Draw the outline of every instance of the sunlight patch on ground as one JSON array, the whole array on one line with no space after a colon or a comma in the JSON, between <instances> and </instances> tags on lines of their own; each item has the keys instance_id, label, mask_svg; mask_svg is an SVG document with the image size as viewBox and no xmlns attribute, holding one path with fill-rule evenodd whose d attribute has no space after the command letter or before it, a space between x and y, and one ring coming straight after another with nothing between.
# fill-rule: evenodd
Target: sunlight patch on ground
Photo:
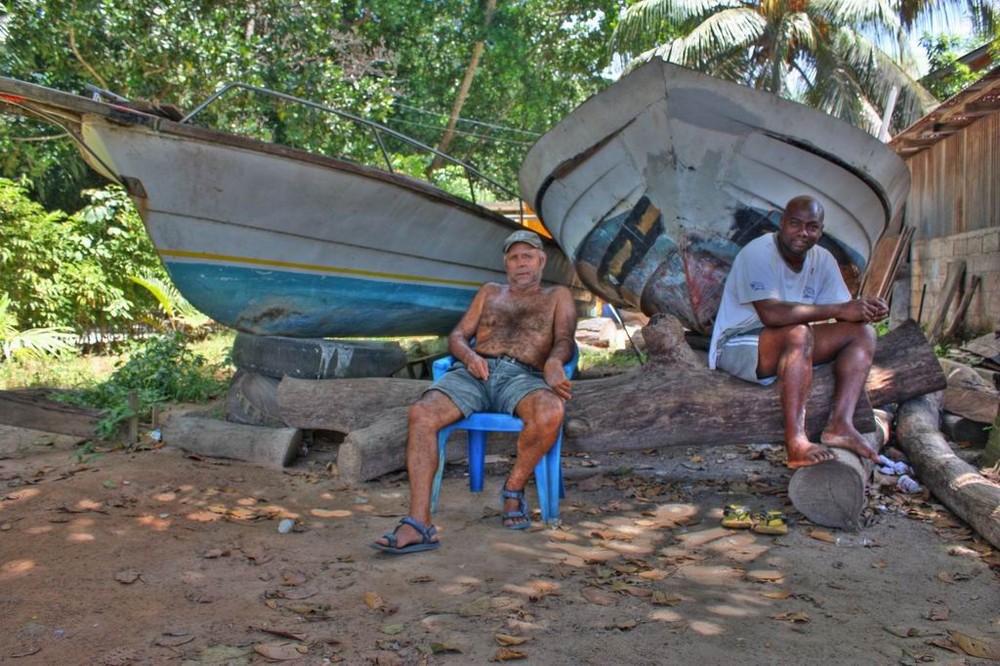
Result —
<instances>
[{"instance_id":1,"label":"sunlight patch on ground","mask_svg":"<svg viewBox=\"0 0 1000 666\"><path fill-rule=\"evenodd\" d=\"M507 584L503 586L503 590L521 595L532 601L536 601L544 597L552 595L559 595L561 590L561 585L552 581L540 580L533 580L524 585Z\"/></svg>"},{"instance_id":2,"label":"sunlight patch on ground","mask_svg":"<svg viewBox=\"0 0 1000 666\"><path fill-rule=\"evenodd\" d=\"M50 526L36 526L34 527L28 528L25 532L32 535L39 535L48 533L53 531L53 528Z\"/></svg>"},{"instance_id":3,"label":"sunlight patch on ground","mask_svg":"<svg viewBox=\"0 0 1000 666\"><path fill-rule=\"evenodd\" d=\"M551 553L540 549L527 546L517 545L513 543L504 541L499 541L494 544L494 549L503 552L524 555L532 558L543 559L551 557Z\"/></svg>"},{"instance_id":4,"label":"sunlight patch on ground","mask_svg":"<svg viewBox=\"0 0 1000 666\"><path fill-rule=\"evenodd\" d=\"M0 564L0 580L9 580L26 575L37 566L33 560L25 559L13 560Z\"/></svg>"},{"instance_id":5,"label":"sunlight patch on ground","mask_svg":"<svg viewBox=\"0 0 1000 666\"><path fill-rule=\"evenodd\" d=\"M698 565L689 565L678 570L676 575L685 580L705 586L727 586L743 578L744 571L727 566L713 565L706 566Z\"/></svg>"},{"instance_id":6,"label":"sunlight patch on ground","mask_svg":"<svg viewBox=\"0 0 1000 666\"><path fill-rule=\"evenodd\" d=\"M720 635L725 632L722 627L714 623L697 620L692 622L688 625L692 631L705 636L715 636Z\"/></svg>"},{"instance_id":7,"label":"sunlight patch on ground","mask_svg":"<svg viewBox=\"0 0 1000 666\"><path fill-rule=\"evenodd\" d=\"M68 541L76 543L86 543L91 542L96 540L96 537L94 535L87 533L73 533L75 534L70 534L67 538Z\"/></svg>"},{"instance_id":8,"label":"sunlight patch on ground","mask_svg":"<svg viewBox=\"0 0 1000 666\"><path fill-rule=\"evenodd\" d=\"M310 510L310 514L315 517L322 518L347 518L352 516L355 512L343 509L327 509L315 508Z\"/></svg>"},{"instance_id":9,"label":"sunlight patch on ground","mask_svg":"<svg viewBox=\"0 0 1000 666\"><path fill-rule=\"evenodd\" d=\"M672 623L678 622L684 619L682 615L675 611L667 609L655 609L648 616L650 620L659 622Z\"/></svg>"},{"instance_id":10,"label":"sunlight patch on ground","mask_svg":"<svg viewBox=\"0 0 1000 666\"><path fill-rule=\"evenodd\" d=\"M171 521L160 517L149 514L145 514L137 518L137 521L140 526L151 528L155 531L165 531L171 526Z\"/></svg>"},{"instance_id":11,"label":"sunlight patch on ground","mask_svg":"<svg viewBox=\"0 0 1000 666\"><path fill-rule=\"evenodd\" d=\"M224 517L219 514L208 511L197 511L187 514L186 518L192 521L205 523L220 520Z\"/></svg>"},{"instance_id":12,"label":"sunlight patch on ground","mask_svg":"<svg viewBox=\"0 0 1000 666\"><path fill-rule=\"evenodd\" d=\"M154 500L166 503L167 502L174 502L177 498L177 494L174 492L163 492L155 495L153 497Z\"/></svg>"},{"instance_id":13,"label":"sunlight patch on ground","mask_svg":"<svg viewBox=\"0 0 1000 666\"><path fill-rule=\"evenodd\" d=\"M102 502L88 499L82 499L77 502L76 505L77 508L83 510L89 510L93 511L100 510L102 506Z\"/></svg>"},{"instance_id":14,"label":"sunlight patch on ground","mask_svg":"<svg viewBox=\"0 0 1000 666\"><path fill-rule=\"evenodd\" d=\"M34 498L41 494L41 490L37 488L25 488L9 494L3 498L5 502L18 502ZM3 510L4 505L0 503L0 510Z\"/></svg>"}]
</instances>

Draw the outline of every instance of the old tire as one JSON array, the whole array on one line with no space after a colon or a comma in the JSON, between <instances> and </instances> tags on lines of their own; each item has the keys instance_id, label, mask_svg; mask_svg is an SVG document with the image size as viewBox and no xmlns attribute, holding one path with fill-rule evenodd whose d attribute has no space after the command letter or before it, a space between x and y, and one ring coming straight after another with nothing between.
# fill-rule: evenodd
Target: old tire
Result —
<instances>
[{"instance_id":1,"label":"old tire","mask_svg":"<svg viewBox=\"0 0 1000 666\"><path fill-rule=\"evenodd\" d=\"M279 378L287 376L302 379L323 379L390 376L406 365L406 355L397 342L391 342L335 340L316 338L295 338L279 336L258 336L241 332L237 334L232 351L233 364L239 369Z\"/></svg>"}]
</instances>

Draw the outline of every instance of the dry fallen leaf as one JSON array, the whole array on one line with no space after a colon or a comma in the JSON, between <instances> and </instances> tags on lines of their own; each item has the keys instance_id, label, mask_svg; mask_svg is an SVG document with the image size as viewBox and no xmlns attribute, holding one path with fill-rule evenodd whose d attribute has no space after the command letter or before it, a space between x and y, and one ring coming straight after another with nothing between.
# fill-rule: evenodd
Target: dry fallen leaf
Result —
<instances>
[{"instance_id":1,"label":"dry fallen leaf","mask_svg":"<svg viewBox=\"0 0 1000 666\"><path fill-rule=\"evenodd\" d=\"M951 637L962 651L968 655L974 657L1000 661L1000 643L970 636L953 629L950 633Z\"/></svg>"},{"instance_id":2,"label":"dry fallen leaf","mask_svg":"<svg viewBox=\"0 0 1000 666\"><path fill-rule=\"evenodd\" d=\"M947 621L950 617L950 610L945 607L938 607L932 609L927 618L932 621Z\"/></svg>"},{"instance_id":3,"label":"dry fallen leaf","mask_svg":"<svg viewBox=\"0 0 1000 666\"><path fill-rule=\"evenodd\" d=\"M281 643L267 643L254 645L254 651L267 659L278 661L286 661L298 659L309 652L306 646Z\"/></svg>"},{"instance_id":4,"label":"dry fallen leaf","mask_svg":"<svg viewBox=\"0 0 1000 666\"><path fill-rule=\"evenodd\" d=\"M381 596L377 593L372 591L367 591L364 595L364 601L370 610L376 610L384 607L385 603Z\"/></svg>"},{"instance_id":5,"label":"dry fallen leaf","mask_svg":"<svg viewBox=\"0 0 1000 666\"><path fill-rule=\"evenodd\" d=\"M532 639L529 637L508 635L510 634L497 633L494 637L501 646L509 646L520 645Z\"/></svg>"},{"instance_id":6,"label":"dry fallen leaf","mask_svg":"<svg viewBox=\"0 0 1000 666\"><path fill-rule=\"evenodd\" d=\"M829 532L813 528L806 533L811 538L829 543L836 543L837 541L836 537Z\"/></svg>"},{"instance_id":7,"label":"dry fallen leaf","mask_svg":"<svg viewBox=\"0 0 1000 666\"><path fill-rule=\"evenodd\" d=\"M783 600L789 598L793 594L791 590L776 590L772 591L767 591L762 593L761 596L771 599L776 600Z\"/></svg>"},{"instance_id":8,"label":"dry fallen leaf","mask_svg":"<svg viewBox=\"0 0 1000 666\"><path fill-rule=\"evenodd\" d=\"M802 612L792 613L786 613L770 616L773 619L783 621L789 621L793 623L806 623L811 622L811 618L806 614Z\"/></svg>"},{"instance_id":9,"label":"dry fallen leaf","mask_svg":"<svg viewBox=\"0 0 1000 666\"><path fill-rule=\"evenodd\" d=\"M682 597L667 593L661 590L657 590L652 592L651 602L653 605L668 606L673 606L683 601Z\"/></svg>"},{"instance_id":10,"label":"dry fallen leaf","mask_svg":"<svg viewBox=\"0 0 1000 666\"><path fill-rule=\"evenodd\" d=\"M582 596L591 603L604 606L610 606L615 605L617 597L599 588L593 587L585 587L581 592Z\"/></svg>"},{"instance_id":11,"label":"dry fallen leaf","mask_svg":"<svg viewBox=\"0 0 1000 666\"><path fill-rule=\"evenodd\" d=\"M459 647L453 644L434 642L429 644L432 653L436 654L447 653L461 653L462 651Z\"/></svg>"},{"instance_id":12,"label":"dry fallen leaf","mask_svg":"<svg viewBox=\"0 0 1000 666\"><path fill-rule=\"evenodd\" d=\"M784 577L781 572L773 570L759 570L755 571L751 571L747 573L747 579L757 582L773 582L782 580Z\"/></svg>"},{"instance_id":13,"label":"dry fallen leaf","mask_svg":"<svg viewBox=\"0 0 1000 666\"><path fill-rule=\"evenodd\" d=\"M506 661L523 659L527 658L527 654L519 651L508 648L499 648L490 659L491 662L506 662Z\"/></svg>"}]
</instances>

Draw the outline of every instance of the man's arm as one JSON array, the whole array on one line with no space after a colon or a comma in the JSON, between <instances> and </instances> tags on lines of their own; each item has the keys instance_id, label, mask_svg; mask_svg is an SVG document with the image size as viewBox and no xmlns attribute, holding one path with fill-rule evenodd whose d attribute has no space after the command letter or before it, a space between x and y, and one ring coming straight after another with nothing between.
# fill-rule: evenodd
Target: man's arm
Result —
<instances>
[{"instance_id":1,"label":"man's arm","mask_svg":"<svg viewBox=\"0 0 1000 666\"><path fill-rule=\"evenodd\" d=\"M572 358L575 344L575 333L577 321L575 305L569 289L559 286L556 290L556 300L553 316L553 344L543 368L543 375L547 384L563 399L568 400L571 396L571 381L566 377L564 365Z\"/></svg>"},{"instance_id":2,"label":"man's arm","mask_svg":"<svg viewBox=\"0 0 1000 666\"><path fill-rule=\"evenodd\" d=\"M489 283L482 286L478 291L469 307L449 336L449 352L457 360L464 364L472 375L478 379L485 381L488 377L488 366L485 360L471 348L470 342L475 336L486 299L492 294L495 289L496 285Z\"/></svg>"},{"instance_id":3,"label":"man's arm","mask_svg":"<svg viewBox=\"0 0 1000 666\"><path fill-rule=\"evenodd\" d=\"M830 319L852 322L874 322L885 318L888 314L888 307L882 299L870 297L864 297L840 303L828 304L807 304L781 301L774 299L766 299L752 302L762 323L767 327L779 327L823 321Z\"/></svg>"}]
</instances>

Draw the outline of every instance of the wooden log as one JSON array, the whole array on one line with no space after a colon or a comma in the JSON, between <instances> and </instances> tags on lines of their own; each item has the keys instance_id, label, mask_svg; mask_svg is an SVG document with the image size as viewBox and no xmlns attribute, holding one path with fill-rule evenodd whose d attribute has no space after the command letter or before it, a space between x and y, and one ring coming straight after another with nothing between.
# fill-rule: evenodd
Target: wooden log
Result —
<instances>
[{"instance_id":1,"label":"wooden log","mask_svg":"<svg viewBox=\"0 0 1000 666\"><path fill-rule=\"evenodd\" d=\"M777 387L761 387L709 369L684 341L683 329L671 319L650 324L642 330L652 361L628 374L574 383L574 396L567 404L566 437L563 444L567 451L611 451L665 447L783 440L782 417ZM351 482L362 481L403 467L407 429L406 408L429 386L429 382L387 378L327 380L299 380L286 377L278 386L277 400L283 421L291 427L339 431L349 435L342 446L342 475ZM915 322L908 322L881 338L868 387L883 405L944 387L944 375ZM807 408L807 427L817 437L828 417L834 385L833 369L828 366L815 372L813 390ZM863 433L875 430L870 401L863 395L854 423ZM357 462L369 450L378 463Z\"/></svg>"},{"instance_id":2,"label":"wooden log","mask_svg":"<svg viewBox=\"0 0 1000 666\"><path fill-rule=\"evenodd\" d=\"M47 399L42 391L0 391L0 423L16 427L88 438L95 437L96 426L102 415L100 410L76 407Z\"/></svg>"},{"instance_id":3,"label":"wooden log","mask_svg":"<svg viewBox=\"0 0 1000 666\"><path fill-rule=\"evenodd\" d=\"M942 397L940 392L911 399L901 404L897 418L897 440L901 448L907 455L919 479L939 500L992 544L995 548L1000 548L1000 485L985 478L978 470L961 460L953 451L938 429Z\"/></svg>"},{"instance_id":4,"label":"wooden log","mask_svg":"<svg viewBox=\"0 0 1000 666\"><path fill-rule=\"evenodd\" d=\"M302 434L301 430L293 428L270 428L239 424L208 418L178 415L170 418L162 428L164 444L204 456L234 459L277 468L288 466L298 455Z\"/></svg>"},{"instance_id":5,"label":"wooden log","mask_svg":"<svg viewBox=\"0 0 1000 666\"><path fill-rule=\"evenodd\" d=\"M643 329L652 360L638 370L622 375L574 384L574 397L567 405L567 439L563 445L570 451L606 451L722 443L735 444L784 440L778 386L761 387L706 368L685 345L674 342L680 335L662 322ZM855 412L855 425L862 433L875 430L870 405L885 405L943 388L946 381L936 358L916 323L910 320L880 339L866 386L867 396L863 395ZM807 407L807 431L816 438L828 420L835 382L832 366L817 369Z\"/></svg>"},{"instance_id":6,"label":"wooden log","mask_svg":"<svg viewBox=\"0 0 1000 666\"><path fill-rule=\"evenodd\" d=\"M944 409L949 412L983 424L992 424L1000 411L1000 392L974 369L964 364L946 359L939 359L946 374L947 386L944 392Z\"/></svg>"},{"instance_id":7,"label":"wooden log","mask_svg":"<svg viewBox=\"0 0 1000 666\"><path fill-rule=\"evenodd\" d=\"M812 466L796 469L789 482L788 495L795 508L813 523L824 526L854 531L860 528L861 513L865 506L865 494L872 467L871 461L861 459L855 454L843 449L834 448L835 460ZM872 449L877 451L884 445L887 422L874 432L864 435Z\"/></svg>"}]
</instances>

